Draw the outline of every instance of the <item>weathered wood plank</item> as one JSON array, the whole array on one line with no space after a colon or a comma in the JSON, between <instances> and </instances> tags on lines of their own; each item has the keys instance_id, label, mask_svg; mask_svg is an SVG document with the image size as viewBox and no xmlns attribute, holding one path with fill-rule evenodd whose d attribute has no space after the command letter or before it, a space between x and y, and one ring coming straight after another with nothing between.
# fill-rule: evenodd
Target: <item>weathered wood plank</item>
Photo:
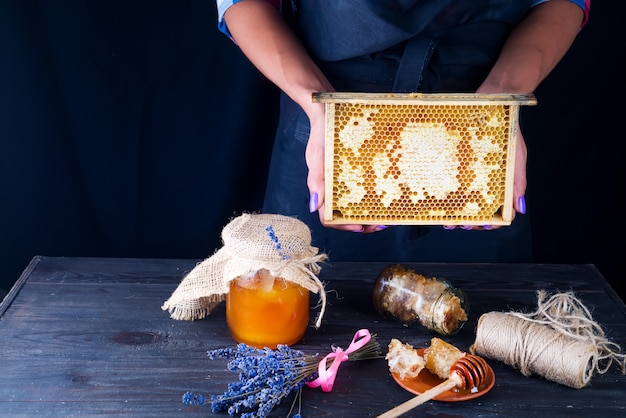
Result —
<instances>
[{"instance_id":1,"label":"weathered wood plank","mask_svg":"<svg viewBox=\"0 0 626 418\"><path fill-rule=\"evenodd\" d=\"M131 260L41 257L33 263L0 311L0 416L211 416L210 407L185 406L181 402L181 395L187 390L220 395L237 376L225 370L225 360L208 360L206 350L235 345L227 329L223 304L207 319L196 321L174 321L160 307L196 260ZM574 290L593 312L594 318L605 326L612 340L626 347L626 308L593 266L444 264L411 264L423 274L445 278L466 291L470 299L470 320L458 334L445 339L466 350L473 341L477 319L484 312L514 309L532 309L536 303L536 290L561 291ZM536 377L527 378L507 365L490 362L496 374L496 385L489 393L477 399L456 403L428 402L414 415L479 416L587 416L595 413L604 416L622 416L626 411L625 376L613 369L604 375L594 376L589 387L576 390ZM426 346L432 336L379 316L373 309L371 295L374 279L386 263L326 263L320 277L327 285L329 304L321 329L310 328L296 347L307 353L325 355L335 346L347 347L357 329L366 328L377 335L384 349L391 338L398 338L418 346ZM332 393L306 388L303 403L303 416L375 416L413 396L397 385L389 375L386 362L382 360L342 364ZM274 416L285 416L290 405L281 405Z\"/></svg>"}]
</instances>

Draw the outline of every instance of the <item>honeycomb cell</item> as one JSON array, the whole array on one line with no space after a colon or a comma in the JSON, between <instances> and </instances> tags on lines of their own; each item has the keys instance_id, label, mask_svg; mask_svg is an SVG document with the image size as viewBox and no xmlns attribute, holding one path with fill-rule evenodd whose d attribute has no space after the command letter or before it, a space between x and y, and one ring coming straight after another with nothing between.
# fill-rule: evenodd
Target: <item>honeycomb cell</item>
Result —
<instances>
[{"instance_id":1,"label":"honeycomb cell","mask_svg":"<svg viewBox=\"0 0 626 418\"><path fill-rule=\"evenodd\" d=\"M332 209L345 223L358 222L394 223L394 221L417 223L438 221L442 223L479 221L491 219L502 210L507 185L509 141L512 122L516 122L516 115L508 104L476 103L465 104L461 101L433 104L404 102L392 103L360 102L352 100L343 102L339 100L327 102L333 116L332 129L328 129L332 146L332 196L326 198L331 202Z\"/></svg>"}]
</instances>

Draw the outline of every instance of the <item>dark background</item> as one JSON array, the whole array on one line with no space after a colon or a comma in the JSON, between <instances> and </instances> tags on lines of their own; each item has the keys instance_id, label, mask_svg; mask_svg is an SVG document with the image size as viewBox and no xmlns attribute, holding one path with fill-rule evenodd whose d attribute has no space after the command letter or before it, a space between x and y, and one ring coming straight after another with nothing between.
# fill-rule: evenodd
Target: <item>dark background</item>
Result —
<instances>
[{"instance_id":1,"label":"dark background","mask_svg":"<svg viewBox=\"0 0 626 418\"><path fill-rule=\"evenodd\" d=\"M256 72L233 44L217 30L215 5L213 1L153 0L68 0L62 1L0 0L0 288L9 289L34 255L190 258L205 258L221 246L220 231L233 215L260 210L276 115L276 90ZM539 105L522 109L521 118L529 150L528 216L532 219L535 261L541 263L594 263L625 300L619 261L626 255L620 239L625 232L621 212L624 172L624 142L623 117L626 3L595 1L590 20L569 53L536 92Z\"/></svg>"}]
</instances>

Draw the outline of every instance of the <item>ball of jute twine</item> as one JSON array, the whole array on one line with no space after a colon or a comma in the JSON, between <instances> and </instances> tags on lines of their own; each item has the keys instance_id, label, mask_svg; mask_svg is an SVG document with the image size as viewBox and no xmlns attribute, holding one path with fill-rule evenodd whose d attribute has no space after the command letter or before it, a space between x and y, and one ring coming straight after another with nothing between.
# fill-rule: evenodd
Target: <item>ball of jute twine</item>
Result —
<instances>
[{"instance_id":1,"label":"ball of jute twine","mask_svg":"<svg viewBox=\"0 0 626 418\"><path fill-rule=\"evenodd\" d=\"M222 230L222 240L225 245L212 256L200 263L186 275L167 301L162 306L162 310L168 310L172 318L183 320L203 319L220 303L224 300L229 291L230 282L238 277L248 275L262 269L268 270L271 275L295 283L320 296L321 306L315 325L319 327L326 308L326 295L323 285L316 275L322 270L318 263L327 259L327 254L319 253L317 248L311 246L311 232L307 225L296 218L277 214L251 214L245 213L230 221Z\"/></svg>"},{"instance_id":2,"label":"ball of jute twine","mask_svg":"<svg viewBox=\"0 0 626 418\"><path fill-rule=\"evenodd\" d=\"M538 293L538 307L536 311L528 314L517 312L490 312L482 315L478 323L475 342L470 348L470 352L492 359L501 361L521 371L525 376L538 375L555 382L578 389L587 385L595 373L604 374L615 361L621 368L622 373L626 373L626 355L620 353L620 346L608 340L601 326L593 320L590 312L572 292L560 293L550 296L541 289Z\"/></svg>"}]
</instances>

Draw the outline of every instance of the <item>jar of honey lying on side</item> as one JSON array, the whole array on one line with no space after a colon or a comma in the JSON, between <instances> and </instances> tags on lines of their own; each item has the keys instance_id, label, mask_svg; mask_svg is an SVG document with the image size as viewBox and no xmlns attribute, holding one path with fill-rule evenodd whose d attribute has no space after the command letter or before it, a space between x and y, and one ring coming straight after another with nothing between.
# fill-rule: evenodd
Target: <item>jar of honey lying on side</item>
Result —
<instances>
[{"instance_id":1,"label":"jar of honey lying on side","mask_svg":"<svg viewBox=\"0 0 626 418\"><path fill-rule=\"evenodd\" d=\"M232 337L239 343L244 343L257 348L268 348L275 349L279 344L288 345L293 345L303 337L309 322L309 290L297 284L275 276L265 269L261 269L247 275L237 277L230 282L230 289L226 297L226 319Z\"/></svg>"},{"instance_id":2,"label":"jar of honey lying on side","mask_svg":"<svg viewBox=\"0 0 626 418\"><path fill-rule=\"evenodd\" d=\"M390 265L380 272L375 283L373 293L373 303L377 312L385 318L391 317L407 325L435 332L441 335L453 335L459 331L468 318L469 304L466 294L461 290L452 286L447 282L434 277L426 277L409 268L399 265Z\"/></svg>"}]
</instances>

